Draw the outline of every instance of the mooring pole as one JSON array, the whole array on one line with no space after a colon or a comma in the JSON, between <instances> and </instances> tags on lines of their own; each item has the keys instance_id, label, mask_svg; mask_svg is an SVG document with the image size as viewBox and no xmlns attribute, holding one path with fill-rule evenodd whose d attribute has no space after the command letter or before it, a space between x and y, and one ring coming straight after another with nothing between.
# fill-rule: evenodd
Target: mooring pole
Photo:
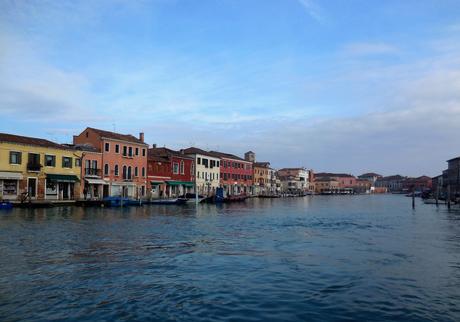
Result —
<instances>
[{"instance_id":1,"label":"mooring pole","mask_svg":"<svg viewBox=\"0 0 460 322\"><path fill-rule=\"evenodd\" d=\"M412 194L412 209L415 209L415 192L413 189Z\"/></svg>"},{"instance_id":2,"label":"mooring pole","mask_svg":"<svg viewBox=\"0 0 460 322\"><path fill-rule=\"evenodd\" d=\"M447 204L449 211L451 208L451 192L450 183L447 187Z\"/></svg>"},{"instance_id":3,"label":"mooring pole","mask_svg":"<svg viewBox=\"0 0 460 322\"><path fill-rule=\"evenodd\" d=\"M439 183L438 183L436 191L436 205L438 208L439 204Z\"/></svg>"}]
</instances>

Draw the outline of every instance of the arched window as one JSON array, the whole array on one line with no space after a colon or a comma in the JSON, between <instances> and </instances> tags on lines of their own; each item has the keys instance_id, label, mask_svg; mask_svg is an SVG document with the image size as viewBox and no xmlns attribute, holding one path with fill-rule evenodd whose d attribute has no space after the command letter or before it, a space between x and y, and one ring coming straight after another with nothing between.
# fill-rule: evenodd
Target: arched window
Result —
<instances>
[{"instance_id":1,"label":"arched window","mask_svg":"<svg viewBox=\"0 0 460 322\"><path fill-rule=\"evenodd\" d=\"M123 171L122 175L123 179L127 179L127 167L125 166L123 166Z\"/></svg>"},{"instance_id":2,"label":"arched window","mask_svg":"<svg viewBox=\"0 0 460 322\"><path fill-rule=\"evenodd\" d=\"M142 177L145 177L145 169L146 168L142 167Z\"/></svg>"},{"instance_id":3,"label":"arched window","mask_svg":"<svg viewBox=\"0 0 460 322\"><path fill-rule=\"evenodd\" d=\"M135 167L134 170L134 176L137 177L138 177L138 167Z\"/></svg>"},{"instance_id":4,"label":"arched window","mask_svg":"<svg viewBox=\"0 0 460 322\"><path fill-rule=\"evenodd\" d=\"M128 168L127 179L132 179L132 169L130 165Z\"/></svg>"},{"instance_id":5,"label":"arched window","mask_svg":"<svg viewBox=\"0 0 460 322\"><path fill-rule=\"evenodd\" d=\"M107 176L109 175L109 166L110 165L106 164L104 166L104 175Z\"/></svg>"},{"instance_id":6,"label":"arched window","mask_svg":"<svg viewBox=\"0 0 460 322\"><path fill-rule=\"evenodd\" d=\"M119 167L120 166L116 165L115 164L114 171L115 176L119 176Z\"/></svg>"}]
</instances>

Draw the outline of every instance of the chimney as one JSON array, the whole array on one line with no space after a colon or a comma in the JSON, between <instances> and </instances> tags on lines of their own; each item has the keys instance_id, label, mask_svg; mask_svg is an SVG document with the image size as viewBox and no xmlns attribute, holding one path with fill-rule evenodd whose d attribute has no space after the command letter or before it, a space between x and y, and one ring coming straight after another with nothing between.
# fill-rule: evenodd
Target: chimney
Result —
<instances>
[{"instance_id":1,"label":"chimney","mask_svg":"<svg viewBox=\"0 0 460 322\"><path fill-rule=\"evenodd\" d=\"M152 148L156 148L158 146L156 144L152 144Z\"/></svg>"},{"instance_id":2,"label":"chimney","mask_svg":"<svg viewBox=\"0 0 460 322\"><path fill-rule=\"evenodd\" d=\"M139 140L143 142L144 142L144 132L140 132L139 135Z\"/></svg>"}]
</instances>

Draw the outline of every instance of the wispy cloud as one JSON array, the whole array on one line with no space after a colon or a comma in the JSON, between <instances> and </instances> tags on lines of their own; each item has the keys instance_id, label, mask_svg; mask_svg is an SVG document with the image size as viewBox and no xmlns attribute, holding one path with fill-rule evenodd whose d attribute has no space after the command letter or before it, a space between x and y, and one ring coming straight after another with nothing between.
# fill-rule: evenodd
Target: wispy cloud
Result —
<instances>
[{"instance_id":1,"label":"wispy cloud","mask_svg":"<svg viewBox=\"0 0 460 322\"><path fill-rule=\"evenodd\" d=\"M343 48L343 52L346 54L357 56L380 55L394 54L400 51L396 46L387 43L379 42L361 42L359 43L352 43L347 45Z\"/></svg>"},{"instance_id":2,"label":"wispy cloud","mask_svg":"<svg viewBox=\"0 0 460 322\"><path fill-rule=\"evenodd\" d=\"M321 23L325 22L325 18L321 8L317 5L317 3L312 0L297 0L302 7L303 7L307 14L317 21Z\"/></svg>"}]
</instances>

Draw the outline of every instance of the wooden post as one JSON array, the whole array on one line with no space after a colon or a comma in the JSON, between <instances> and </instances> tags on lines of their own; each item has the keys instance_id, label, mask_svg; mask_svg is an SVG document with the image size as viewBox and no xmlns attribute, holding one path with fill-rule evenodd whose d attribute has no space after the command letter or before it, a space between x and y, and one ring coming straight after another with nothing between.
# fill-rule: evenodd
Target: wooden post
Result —
<instances>
[{"instance_id":1,"label":"wooden post","mask_svg":"<svg viewBox=\"0 0 460 322\"><path fill-rule=\"evenodd\" d=\"M438 183L436 191L436 198L435 196L436 200L436 205L438 208L439 204L439 190L440 186L439 188L439 183Z\"/></svg>"},{"instance_id":2,"label":"wooden post","mask_svg":"<svg viewBox=\"0 0 460 322\"><path fill-rule=\"evenodd\" d=\"M415 209L415 190L413 190L412 193L412 209Z\"/></svg>"},{"instance_id":3,"label":"wooden post","mask_svg":"<svg viewBox=\"0 0 460 322\"><path fill-rule=\"evenodd\" d=\"M451 200L450 189L451 191L450 187L450 183L447 187L447 204L449 211L451 207Z\"/></svg>"}]
</instances>

